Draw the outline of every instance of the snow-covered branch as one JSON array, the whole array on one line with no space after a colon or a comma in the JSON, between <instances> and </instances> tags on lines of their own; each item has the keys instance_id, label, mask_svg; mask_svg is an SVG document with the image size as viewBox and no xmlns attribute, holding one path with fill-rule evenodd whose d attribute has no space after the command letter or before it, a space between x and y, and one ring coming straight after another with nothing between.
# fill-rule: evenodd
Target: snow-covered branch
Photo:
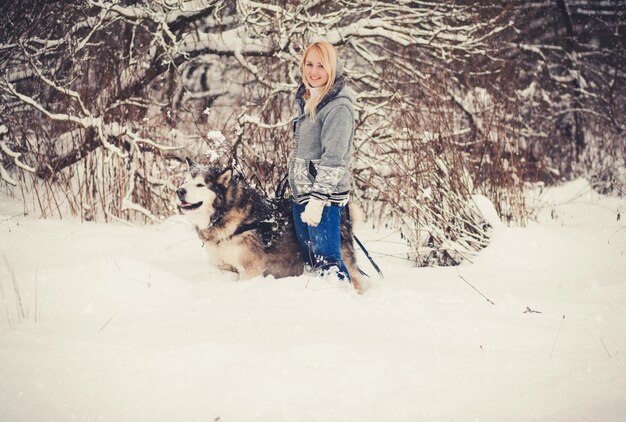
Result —
<instances>
[{"instance_id":1,"label":"snow-covered branch","mask_svg":"<svg viewBox=\"0 0 626 422\"><path fill-rule=\"evenodd\" d=\"M9 184L23 183L19 172L32 173L75 193L76 210L87 197L90 206L116 218L134 213L150 219L169 208L167 198L172 189L171 168L184 155L204 155L206 134L217 128L237 141L219 150L231 150L270 187L284 167L284 158L292 149L293 92L302 81L296 66L303 47L313 40L325 39L336 45L345 64L344 73L356 94L355 175L357 199L393 205L393 214L407 225L419 221L435 228L426 230L438 243L427 250L455 249L443 236L455 234L461 249L485 244L473 214L462 207L469 189L483 189L496 205L514 201L524 178L574 174L577 164L561 156L598 141L617 156L625 150L614 141L623 138L626 111L623 101L626 74L615 58L624 56L623 46L614 42L614 29L623 26L623 14L608 15L608 2L571 2L567 39L559 39L560 31L545 31L545 27L561 24L547 21L547 2L534 2L505 5L469 2L324 0L293 2L266 2L255 0L157 0L151 1L83 0L46 4L46 20L19 8L5 23L22 21L0 46L0 123L12 126L11 135L0 140L0 177ZM572 36L589 25L592 18L599 31L594 39ZM419 195L428 190L439 203L431 204ZM447 184L432 178L431 172L453 178ZM407 192L394 192L392 187L406 182ZM115 185L115 196L99 187Z\"/></svg>"}]
</instances>

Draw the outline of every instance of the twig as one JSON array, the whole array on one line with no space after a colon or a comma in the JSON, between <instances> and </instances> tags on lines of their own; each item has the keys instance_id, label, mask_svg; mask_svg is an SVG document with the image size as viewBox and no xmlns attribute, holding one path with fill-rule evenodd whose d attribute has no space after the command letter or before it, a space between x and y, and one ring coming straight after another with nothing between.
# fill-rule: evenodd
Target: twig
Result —
<instances>
[{"instance_id":1,"label":"twig","mask_svg":"<svg viewBox=\"0 0 626 422\"><path fill-rule=\"evenodd\" d=\"M529 307L526 307L526 311L525 309L524 313L536 313L540 314L543 312L539 311L533 310Z\"/></svg>"},{"instance_id":2,"label":"twig","mask_svg":"<svg viewBox=\"0 0 626 422\"><path fill-rule=\"evenodd\" d=\"M611 234L607 240L607 244L609 244L611 243L611 239L617 234L623 230L626 230L626 227L620 227L620 228L616 230L613 234Z\"/></svg>"},{"instance_id":3,"label":"twig","mask_svg":"<svg viewBox=\"0 0 626 422\"><path fill-rule=\"evenodd\" d=\"M563 315L562 319L560 324L555 338L554 341L551 352L549 357L552 358L558 339L560 335L561 330L565 317L565 315Z\"/></svg>"},{"instance_id":4,"label":"twig","mask_svg":"<svg viewBox=\"0 0 626 422\"><path fill-rule=\"evenodd\" d=\"M114 317L114 315L112 315L98 331L99 332L103 331L108 325Z\"/></svg>"},{"instance_id":5,"label":"twig","mask_svg":"<svg viewBox=\"0 0 626 422\"><path fill-rule=\"evenodd\" d=\"M488 298L474 286L469 282L461 275L459 273L458 277L460 278L471 287L485 299L490 303L493 305L495 305L495 303L491 300Z\"/></svg>"},{"instance_id":6,"label":"twig","mask_svg":"<svg viewBox=\"0 0 626 422\"><path fill-rule=\"evenodd\" d=\"M34 318L34 322L37 323L38 321L38 281L37 270L35 273L35 305Z\"/></svg>"},{"instance_id":7,"label":"twig","mask_svg":"<svg viewBox=\"0 0 626 422\"><path fill-rule=\"evenodd\" d=\"M21 316L21 319L25 319L26 317L22 303L21 296L18 287L17 282L14 271L5 255L3 253L3 259L5 263L10 274L12 280L17 302L19 309L18 318L18 322L21 321L19 317Z\"/></svg>"},{"instance_id":8,"label":"twig","mask_svg":"<svg viewBox=\"0 0 626 422\"><path fill-rule=\"evenodd\" d=\"M9 329L13 329L12 324L10 316L10 314L8 306L8 301L3 289L1 280L0 283L0 292L2 295L3 301L5 306L5 310L7 319L7 324L8 322Z\"/></svg>"},{"instance_id":9,"label":"twig","mask_svg":"<svg viewBox=\"0 0 626 422\"><path fill-rule=\"evenodd\" d=\"M380 256L382 256L394 258L411 262L415 262L415 260L413 259L408 258L400 256L398 256L394 254L373 251L370 253ZM403 255L406 252L402 252Z\"/></svg>"},{"instance_id":10,"label":"twig","mask_svg":"<svg viewBox=\"0 0 626 422\"><path fill-rule=\"evenodd\" d=\"M608 349L603 340L604 339L600 339L600 341L605 350L607 354L610 359L612 358L612 356L608 350Z\"/></svg>"},{"instance_id":11,"label":"twig","mask_svg":"<svg viewBox=\"0 0 626 422\"><path fill-rule=\"evenodd\" d=\"M8 217L9 218L0 219L0 222L8 221L15 218L24 216L28 215L28 214L24 212L22 213Z\"/></svg>"}]
</instances>

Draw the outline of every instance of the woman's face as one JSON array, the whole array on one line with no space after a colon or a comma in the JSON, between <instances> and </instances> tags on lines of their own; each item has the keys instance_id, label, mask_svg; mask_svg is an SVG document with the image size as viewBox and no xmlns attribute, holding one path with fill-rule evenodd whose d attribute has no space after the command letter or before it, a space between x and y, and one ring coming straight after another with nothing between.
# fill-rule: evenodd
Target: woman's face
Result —
<instances>
[{"instance_id":1,"label":"woman's face","mask_svg":"<svg viewBox=\"0 0 626 422\"><path fill-rule=\"evenodd\" d=\"M307 81L310 86L315 88L324 86L328 80L328 73L324 68L321 62L319 54L313 49L308 52L308 53L305 59L304 68L304 73Z\"/></svg>"}]
</instances>

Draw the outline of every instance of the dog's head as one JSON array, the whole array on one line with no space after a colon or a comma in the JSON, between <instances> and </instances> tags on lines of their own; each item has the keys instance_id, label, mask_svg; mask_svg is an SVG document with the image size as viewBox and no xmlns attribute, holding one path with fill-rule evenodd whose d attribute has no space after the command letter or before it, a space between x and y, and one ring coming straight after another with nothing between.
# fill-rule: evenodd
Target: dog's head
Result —
<instances>
[{"instance_id":1,"label":"dog's head","mask_svg":"<svg viewBox=\"0 0 626 422\"><path fill-rule=\"evenodd\" d=\"M203 228L207 228L215 211L216 202L220 202L224 198L232 180L232 169L228 168L212 167L196 164L190 158L186 158L188 169L183 182L176 191L177 201L177 205L181 212L196 226Z\"/></svg>"}]
</instances>

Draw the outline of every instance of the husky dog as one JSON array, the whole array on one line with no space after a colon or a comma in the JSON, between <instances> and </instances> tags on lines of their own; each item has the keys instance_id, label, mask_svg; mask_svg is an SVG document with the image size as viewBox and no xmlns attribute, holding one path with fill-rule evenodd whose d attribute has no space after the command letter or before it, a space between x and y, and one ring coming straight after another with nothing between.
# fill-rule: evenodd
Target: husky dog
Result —
<instances>
[{"instance_id":1,"label":"husky dog","mask_svg":"<svg viewBox=\"0 0 626 422\"><path fill-rule=\"evenodd\" d=\"M304 263L294 229L290 200L283 198L268 199L261 191L250 186L229 168L197 164L187 157L188 171L181 186L176 191L178 208L194 226L213 263L222 269L238 273L240 279L271 275L276 278L303 275ZM360 294L361 288L358 278L359 271L356 262L351 224L344 214L341 227L341 255L348 269L353 286Z\"/></svg>"}]
</instances>

